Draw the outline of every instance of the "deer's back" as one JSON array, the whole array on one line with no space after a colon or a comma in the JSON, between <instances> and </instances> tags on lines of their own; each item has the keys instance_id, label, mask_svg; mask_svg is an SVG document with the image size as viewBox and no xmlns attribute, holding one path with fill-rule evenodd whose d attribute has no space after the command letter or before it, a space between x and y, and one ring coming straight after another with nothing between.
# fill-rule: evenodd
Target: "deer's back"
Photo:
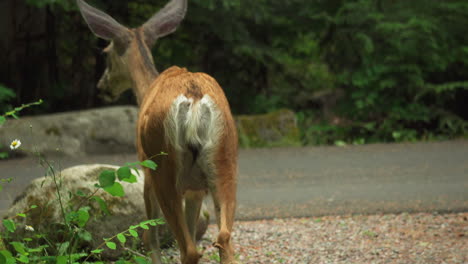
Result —
<instances>
[{"instance_id":1,"label":"deer's back","mask_svg":"<svg viewBox=\"0 0 468 264\"><path fill-rule=\"evenodd\" d=\"M138 126L139 144L147 157L154 155L162 151L167 152L173 150L183 151L188 148L216 148L219 142L225 135L226 128L232 128L227 131L235 131L234 123L225 94L217 82L211 77L204 73L192 73L183 68L173 66L160 74L152 84L150 90L143 101L139 116ZM154 140L158 137L165 140ZM228 136L238 136L234 134Z\"/></svg>"}]
</instances>

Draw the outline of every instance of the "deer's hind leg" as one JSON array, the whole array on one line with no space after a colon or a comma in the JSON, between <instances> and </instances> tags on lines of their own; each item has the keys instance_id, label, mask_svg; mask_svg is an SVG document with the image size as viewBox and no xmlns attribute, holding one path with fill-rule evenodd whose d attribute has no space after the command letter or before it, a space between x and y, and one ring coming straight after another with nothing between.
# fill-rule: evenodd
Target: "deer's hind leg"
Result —
<instances>
[{"instance_id":1,"label":"deer's hind leg","mask_svg":"<svg viewBox=\"0 0 468 264\"><path fill-rule=\"evenodd\" d=\"M182 204L183 197L176 185L177 172L173 163L163 162L158 168L158 172L151 172L155 183L151 188L155 188L155 192L157 196L159 205L170 228L175 237L179 247L181 255L182 264L197 264L200 257L200 255L197 251L195 243L192 239L184 216L184 212Z\"/></svg>"},{"instance_id":2,"label":"deer's hind leg","mask_svg":"<svg viewBox=\"0 0 468 264\"><path fill-rule=\"evenodd\" d=\"M226 178L230 178L229 172L220 174L221 177L216 178L214 185L210 188L214 203L219 231L217 239L214 244L219 250L220 258L222 264L232 264L236 263L232 241L232 233L235 214L236 202L236 183Z\"/></svg>"},{"instance_id":3,"label":"deer's hind leg","mask_svg":"<svg viewBox=\"0 0 468 264\"><path fill-rule=\"evenodd\" d=\"M236 208L237 176L237 156L227 155L218 155L209 160L209 158L204 160L205 164L201 166L205 171L209 180L209 188L213 199L219 232L216 240L214 244L219 250L220 258L222 264L233 264L238 263L235 259L234 249L232 243L232 233Z\"/></svg>"},{"instance_id":4,"label":"deer's hind leg","mask_svg":"<svg viewBox=\"0 0 468 264\"><path fill-rule=\"evenodd\" d=\"M199 219L203 200L206 194L206 191L187 191L185 195L185 216L188 229L192 239L196 245L196 240L197 226Z\"/></svg>"}]
</instances>

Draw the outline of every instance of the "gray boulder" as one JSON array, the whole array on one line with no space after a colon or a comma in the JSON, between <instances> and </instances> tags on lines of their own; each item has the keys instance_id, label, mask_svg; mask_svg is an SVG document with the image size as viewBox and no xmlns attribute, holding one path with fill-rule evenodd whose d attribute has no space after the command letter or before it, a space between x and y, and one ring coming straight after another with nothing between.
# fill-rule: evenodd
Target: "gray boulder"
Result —
<instances>
[{"instance_id":1,"label":"gray boulder","mask_svg":"<svg viewBox=\"0 0 468 264\"><path fill-rule=\"evenodd\" d=\"M10 120L0 127L0 145L7 146L15 139L20 139L22 143L21 147L18 151L28 150L33 151L37 151L44 154L53 154L75 156L90 154L107 154L119 152L135 152L136 124L138 108L133 106L119 106L100 109L86 110L30 117L23 117L18 120Z\"/></svg>"},{"instance_id":2,"label":"gray boulder","mask_svg":"<svg viewBox=\"0 0 468 264\"><path fill-rule=\"evenodd\" d=\"M81 247L95 249L103 242L102 238L109 238L146 219L143 198L143 175L141 171L137 183L122 183L126 194L125 197L114 197L101 190L94 193L97 189L93 185L98 182L99 174L104 170L114 170L119 167L108 165L95 164L77 166L66 169L57 174L61 188L62 203L66 209L73 206L74 210L84 206L89 206L89 213L91 217L85 228L93 236L91 241L82 241ZM47 234L49 239L59 241L64 237L60 232L63 228L63 219L54 182L51 175L33 180L23 193L16 198L13 204L4 216L5 219L14 219L17 225L15 236L22 237L25 232L30 232L25 229L26 225L32 226L36 232ZM204 204L198 227L197 238L201 239L207 228L209 221L209 215ZM100 205L94 201L90 202L82 196L75 195L79 192L86 195L95 195L105 200L111 215L107 215L100 209ZM169 245L173 242L172 236L166 225L161 225L160 234L162 244ZM121 254L123 250L105 250L102 255L104 259L117 259ZM18 217L18 213L26 213L26 218ZM30 209L32 205L38 206L34 209ZM130 239L127 243L132 248ZM141 238L142 230L139 229ZM138 247L142 244L138 243Z\"/></svg>"}]
</instances>

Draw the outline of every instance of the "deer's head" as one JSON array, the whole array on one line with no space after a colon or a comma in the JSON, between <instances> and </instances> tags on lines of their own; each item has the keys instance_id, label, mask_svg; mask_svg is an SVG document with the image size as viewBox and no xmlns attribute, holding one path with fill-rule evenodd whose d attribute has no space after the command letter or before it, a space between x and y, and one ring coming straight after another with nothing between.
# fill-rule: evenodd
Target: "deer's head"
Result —
<instances>
[{"instance_id":1,"label":"deer's head","mask_svg":"<svg viewBox=\"0 0 468 264\"><path fill-rule=\"evenodd\" d=\"M102 96L105 100L110 101L117 99L124 91L131 88L135 89L136 83L138 78L154 78L157 74L151 54L150 49L155 43L157 39L165 36L175 31L177 27L184 17L187 9L187 0L172 0L162 9L158 12L140 27L134 29L130 29L122 25L110 16L103 12L89 5L82 0L77 0L78 5L82 15L92 32L98 37L110 41L110 44L103 50L107 57L107 67L103 75L99 81L98 86Z\"/></svg>"}]
</instances>

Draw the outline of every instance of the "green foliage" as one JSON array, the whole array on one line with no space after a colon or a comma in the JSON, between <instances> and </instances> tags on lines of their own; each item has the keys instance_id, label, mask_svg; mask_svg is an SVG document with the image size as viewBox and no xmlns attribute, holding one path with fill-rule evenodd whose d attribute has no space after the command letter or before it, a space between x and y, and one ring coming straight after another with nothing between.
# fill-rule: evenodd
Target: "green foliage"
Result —
<instances>
[{"instance_id":1,"label":"green foliage","mask_svg":"<svg viewBox=\"0 0 468 264\"><path fill-rule=\"evenodd\" d=\"M369 141L400 141L415 140L435 134L443 134L449 137L467 133L468 124L464 119L450 111L453 106L462 102L455 95L466 94L468 75L468 55L467 50L468 38L462 25L468 24L468 3L464 1L395 1L389 2L370 0L361 0L346 3L339 7L335 14L327 17L328 31L322 45L322 49L328 63L337 74L341 85L346 88L346 94L341 103L340 113L351 121L344 138L350 141L362 137ZM446 122L446 118L450 118L450 126Z\"/></svg>"},{"instance_id":2,"label":"green foliage","mask_svg":"<svg viewBox=\"0 0 468 264\"><path fill-rule=\"evenodd\" d=\"M337 142L355 143L383 141L402 141L439 138L452 138L467 134L468 129L465 98L468 94L468 36L465 31L468 23L468 3L463 0L444 1L432 0L396 1L362 0L344 1L340 0L318 1L292 0L288 1L244 0L219 1L215 0L192 0L185 19L176 32L158 41L153 50L156 65L160 72L172 65L187 67L190 71L204 71L216 78L225 90L234 114L255 114L269 112L284 107L308 114L303 118L315 121L303 123L304 143L333 144ZM83 107L76 98L86 93L95 96L94 90L85 91L82 87L95 87L97 75L104 71L104 58L98 50L106 45L105 41L96 39L82 21L78 22L74 0L26 0L28 4L37 8L46 8L57 22L54 26L58 62L54 63L60 74L53 84L36 84L48 88L47 93L51 99L44 109L56 110L64 106L75 108ZM109 13L123 24L133 27L139 26L168 1L121 1L91 0L88 2ZM342 99L329 110L346 122L335 122L326 116L317 117L326 106L318 97L324 91L334 93L339 89L345 91ZM88 106L96 106L93 102L103 103L94 98L87 98ZM120 102L132 102L133 98L128 94ZM0 85L0 101L3 95Z\"/></svg>"},{"instance_id":3,"label":"green foliage","mask_svg":"<svg viewBox=\"0 0 468 264\"><path fill-rule=\"evenodd\" d=\"M66 10L75 10L77 9L75 0L26 0L26 3L32 6L40 8L44 8L48 6L64 8Z\"/></svg>"},{"instance_id":4,"label":"green foliage","mask_svg":"<svg viewBox=\"0 0 468 264\"><path fill-rule=\"evenodd\" d=\"M315 4L311 1L292 1L282 2L237 0L224 3L213 0L195 0L190 3L190 10L183 24L174 35L160 41L154 49L155 61L165 68L173 64L187 66L193 70L203 70L214 76L221 84L225 90L235 113L263 113L283 107L298 107L307 105L313 92L334 87L334 78L329 71L327 66L320 61L317 33L311 30L310 23L316 9ZM285 14L295 14L292 17Z\"/></svg>"},{"instance_id":5,"label":"green foliage","mask_svg":"<svg viewBox=\"0 0 468 264\"><path fill-rule=\"evenodd\" d=\"M116 171L112 170L105 170L100 173L99 178L99 184L96 184L96 187L101 188L113 196L119 197L123 197L125 194L122 184L116 181L117 180L124 182L133 183L137 181L136 175L132 174L131 170L137 171L136 165L139 165L154 170L157 168L157 164L151 160L145 160L145 161L134 163L129 163L125 166L121 167ZM101 208L105 208L101 200L97 200L100 204ZM108 212L106 208L103 210Z\"/></svg>"},{"instance_id":6,"label":"green foliage","mask_svg":"<svg viewBox=\"0 0 468 264\"><path fill-rule=\"evenodd\" d=\"M11 106L7 104L9 100L13 99L15 96L16 95L14 91L1 84L0 85L0 112L8 111L6 110L11 107ZM3 117L0 117L0 126L3 122L2 121Z\"/></svg>"},{"instance_id":7,"label":"green foliage","mask_svg":"<svg viewBox=\"0 0 468 264\"><path fill-rule=\"evenodd\" d=\"M2 115L0 115L0 125L4 124L7 120L7 117L11 117L10 116L16 119L18 119L18 113L26 108L28 108L34 106L41 105L43 102L44 101L40 99L40 100L28 104L24 104L11 110L6 112Z\"/></svg>"},{"instance_id":8,"label":"green foliage","mask_svg":"<svg viewBox=\"0 0 468 264\"><path fill-rule=\"evenodd\" d=\"M115 171L111 170L105 170L99 174L99 181L100 187L104 188L112 186L115 182L116 177L115 176Z\"/></svg>"},{"instance_id":9,"label":"green foliage","mask_svg":"<svg viewBox=\"0 0 468 264\"><path fill-rule=\"evenodd\" d=\"M8 219L3 219L3 225L6 229L7 231L11 233L15 232L16 228L16 226L14 222L12 220Z\"/></svg>"},{"instance_id":10,"label":"green foliage","mask_svg":"<svg viewBox=\"0 0 468 264\"><path fill-rule=\"evenodd\" d=\"M154 170L157 168L157 164L150 160L146 160L142 162L141 163L140 165L147 168Z\"/></svg>"}]
</instances>

